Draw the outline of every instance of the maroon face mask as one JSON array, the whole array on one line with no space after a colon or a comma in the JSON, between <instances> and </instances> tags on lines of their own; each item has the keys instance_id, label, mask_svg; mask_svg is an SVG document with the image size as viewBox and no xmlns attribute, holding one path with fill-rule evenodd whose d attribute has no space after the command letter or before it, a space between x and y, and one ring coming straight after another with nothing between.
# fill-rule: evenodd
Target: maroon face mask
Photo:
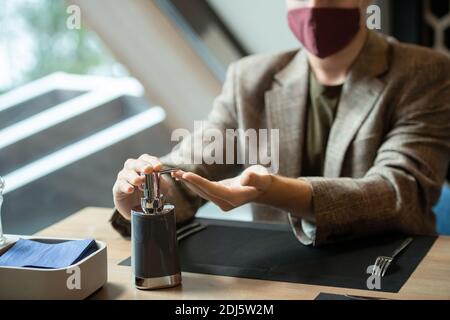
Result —
<instances>
[{"instance_id":1,"label":"maroon face mask","mask_svg":"<svg viewBox=\"0 0 450 320\"><path fill-rule=\"evenodd\" d=\"M306 7L292 10L288 12L288 19L289 25L293 33L309 52L322 59L332 55L344 49L354 38L357 34L360 28L360 8L355 8Z\"/></svg>"}]
</instances>

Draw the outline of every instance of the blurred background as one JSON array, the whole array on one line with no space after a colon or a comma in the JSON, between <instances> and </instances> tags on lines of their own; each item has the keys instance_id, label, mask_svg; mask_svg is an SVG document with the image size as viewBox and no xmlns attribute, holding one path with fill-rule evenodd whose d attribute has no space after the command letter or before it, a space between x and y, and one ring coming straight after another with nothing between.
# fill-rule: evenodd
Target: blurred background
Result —
<instances>
[{"instance_id":1,"label":"blurred background","mask_svg":"<svg viewBox=\"0 0 450 320\"><path fill-rule=\"evenodd\" d=\"M0 173L7 181L2 217L5 233L30 234L50 225L87 206L113 207L111 189L117 173L126 159L145 153L161 156L171 151L170 134L175 127L191 129L195 120L201 120L208 114L215 96L219 93L229 64L246 55L292 49L300 46L287 28L285 0L15 0L0 0ZM448 53L450 46L450 0L381 0L375 2L380 6L382 15L382 31L403 41L423 45ZM198 215L206 217L251 220L248 210L243 208L224 216L213 205L206 205ZM440 233L450 234L450 205L442 200L436 208ZM443 194L450 197L448 189Z\"/></svg>"}]
</instances>

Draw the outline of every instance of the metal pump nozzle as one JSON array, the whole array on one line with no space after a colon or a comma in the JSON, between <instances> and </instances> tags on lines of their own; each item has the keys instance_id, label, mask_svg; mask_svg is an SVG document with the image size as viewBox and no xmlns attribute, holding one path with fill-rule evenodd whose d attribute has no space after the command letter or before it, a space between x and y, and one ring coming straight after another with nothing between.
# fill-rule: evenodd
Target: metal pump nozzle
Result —
<instances>
[{"instance_id":1,"label":"metal pump nozzle","mask_svg":"<svg viewBox=\"0 0 450 320\"><path fill-rule=\"evenodd\" d=\"M146 175L146 180L144 184L144 198L141 198L141 207L144 213L149 214L157 214L163 211L164 207L164 196L160 192L160 179L162 175L177 171L179 169L169 169L156 172Z\"/></svg>"}]
</instances>

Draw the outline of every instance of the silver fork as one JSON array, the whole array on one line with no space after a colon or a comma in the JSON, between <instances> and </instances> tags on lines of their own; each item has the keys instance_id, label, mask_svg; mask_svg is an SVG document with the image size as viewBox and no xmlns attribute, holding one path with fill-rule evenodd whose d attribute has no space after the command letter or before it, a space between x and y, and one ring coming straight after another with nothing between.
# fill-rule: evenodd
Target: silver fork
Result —
<instances>
[{"instance_id":1,"label":"silver fork","mask_svg":"<svg viewBox=\"0 0 450 320\"><path fill-rule=\"evenodd\" d=\"M387 270L392 262L400 252L404 250L413 240L413 238L409 237L393 252L391 256L379 256L376 260L372 271L372 275L381 277L385 277L384 276Z\"/></svg>"}]
</instances>

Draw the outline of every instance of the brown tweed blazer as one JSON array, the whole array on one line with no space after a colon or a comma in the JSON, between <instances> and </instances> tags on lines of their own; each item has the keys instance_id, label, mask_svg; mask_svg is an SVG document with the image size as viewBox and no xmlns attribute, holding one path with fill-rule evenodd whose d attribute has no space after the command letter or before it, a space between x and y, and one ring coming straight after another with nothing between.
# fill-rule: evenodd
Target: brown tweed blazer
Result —
<instances>
[{"instance_id":1,"label":"brown tweed blazer","mask_svg":"<svg viewBox=\"0 0 450 320\"><path fill-rule=\"evenodd\" d=\"M301 166L308 91L309 64L304 50L247 57L231 65L222 93L216 100L208 119L208 126L220 129L272 128L280 130L280 146L279 175L305 179L311 183L313 192L313 206L316 222L307 238L303 230L308 226L298 218L265 207L255 206L255 217L261 212L287 217L300 241L306 244L320 245L395 230L415 234L435 234L435 220L432 208L437 201L446 176L450 155L450 58L425 48L400 43L371 31L364 48L352 68L344 86L336 117L330 133L326 154L324 177L302 177ZM177 216L180 222L190 219L204 202L175 183L168 193L169 200L177 206ZM215 181L236 174L244 166L216 165L192 165L183 167ZM183 158L183 147L173 150ZM170 156L163 158L165 164L172 165Z\"/></svg>"}]
</instances>

